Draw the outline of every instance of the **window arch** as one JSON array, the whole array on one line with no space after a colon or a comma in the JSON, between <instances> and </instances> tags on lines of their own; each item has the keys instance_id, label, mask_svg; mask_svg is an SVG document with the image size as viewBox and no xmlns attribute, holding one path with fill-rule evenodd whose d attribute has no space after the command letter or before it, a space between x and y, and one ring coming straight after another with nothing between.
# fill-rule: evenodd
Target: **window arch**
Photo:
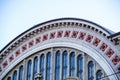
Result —
<instances>
[{"instance_id":1,"label":"window arch","mask_svg":"<svg viewBox=\"0 0 120 80\"><path fill-rule=\"evenodd\" d=\"M35 76L37 72L38 66L38 57L35 57L34 59L33 72L33 80L35 79Z\"/></svg>"},{"instance_id":2,"label":"window arch","mask_svg":"<svg viewBox=\"0 0 120 80\"><path fill-rule=\"evenodd\" d=\"M70 76L74 76L75 72L75 52L72 52L70 55Z\"/></svg>"},{"instance_id":3,"label":"window arch","mask_svg":"<svg viewBox=\"0 0 120 80\"><path fill-rule=\"evenodd\" d=\"M29 60L27 66L27 80L31 80L32 76L32 72L31 74L32 68L32 62L33 61Z\"/></svg>"},{"instance_id":4,"label":"window arch","mask_svg":"<svg viewBox=\"0 0 120 80\"><path fill-rule=\"evenodd\" d=\"M103 74L101 70L98 70L96 74L96 80L103 80L101 79Z\"/></svg>"},{"instance_id":5,"label":"window arch","mask_svg":"<svg viewBox=\"0 0 120 80\"><path fill-rule=\"evenodd\" d=\"M11 80L11 77L8 77L7 80Z\"/></svg>"},{"instance_id":6,"label":"window arch","mask_svg":"<svg viewBox=\"0 0 120 80\"><path fill-rule=\"evenodd\" d=\"M50 75L51 71L51 52L48 52L46 62L46 80L50 80L50 77L51 73Z\"/></svg>"},{"instance_id":7,"label":"window arch","mask_svg":"<svg viewBox=\"0 0 120 80\"><path fill-rule=\"evenodd\" d=\"M63 80L67 77L67 73L68 63L68 57L67 59L68 54L67 51L64 51L62 57L62 80Z\"/></svg>"},{"instance_id":8,"label":"window arch","mask_svg":"<svg viewBox=\"0 0 120 80\"><path fill-rule=\"evenodd\" d=\"M60 80L60 51L58 51L56 52L55 63L55 80Z\"/></svg>"},{"instance_id":9,"label":"window arch","mask_svg":"<svg viewBox=\"0 0 120 80\"><path fill-rule=\"evenodd\" d=\"M42 80L44 79L44 65L45 61L44 63L45 59L45 55L43 53L40 57L40 72L42 76Z\"/></svg>"},{"instance_id":10,"label":"window arch","mask_svg":"<svg viewBox=\"0 0 120 80\"><path fill-rule=\"evenodd\" d=\"M78 76L80 80L83 80L83 74L82 76L83 72L83 56L81 55L80 54L77 58L77 76Z\"/></svg>"},{"instance_id":11,"label":"window arch","mask_svg":"<svg viewBox=\"0 0 120 80\"><path fill-rule=\"evenodd\" d=\"M17 72L16 70L13 74L13 80L17 80Z\"/></svg>"},{"instance_id":12,"label":"window arch","mask_svg":"<svg viewBox=\"0 0 120 80\"><path fill-rule=\"evenodd\" d=\"M24 73L23 67L22 65L19 69L19 80L24 80L23 77L24 79L24 75L23 71Z\"/></svg>"},{"instance_id":13,"label":"window arch","mask_svg":"<svg viewBox=\"0 0 120 80\"><path fill-rule=\"evenodd\" d=\"M90 61L88 64L88 80L93 80L94 78L94 65L93 61Z\"/></svg>"}]
</instances>

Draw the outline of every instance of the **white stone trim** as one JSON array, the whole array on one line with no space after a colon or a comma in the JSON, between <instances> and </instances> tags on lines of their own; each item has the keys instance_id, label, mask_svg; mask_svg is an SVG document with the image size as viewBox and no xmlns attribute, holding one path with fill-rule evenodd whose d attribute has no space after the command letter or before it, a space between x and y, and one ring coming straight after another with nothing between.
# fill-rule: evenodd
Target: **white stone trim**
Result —
<instances>
[{"instance_id":1,"label":"white stone trim","mask_svg":"<svg viewBox=\"0 0 120 80\"><path fill-rule=\"evenodd\" d=\"M52 43L46 44L42 46L36 48L26 53L15 61L12 65L10 65L4 73L4 74L1 75L1 80L5 74L14 67L14 65L18 64L20 61L32 54L36 52L47 48L54 47L60 47L58 46L69 47L74 48L85 52L86 53L90 53L88 55L92 57L94 60L95 58L95 62L96 60L106 73L107 75L114 74L114 72L111 66L110 67L110 63L109 65L108 63L102 55L99 55L101 54L97 52L97 51L86 45L81 45L83 44L79 45L75 43L67 42L54 42L56 43ZM109 77L110 79L111 80L117 80L119 79L115 76L117 75L114 75Z\"/></svg>"}]
</instances>

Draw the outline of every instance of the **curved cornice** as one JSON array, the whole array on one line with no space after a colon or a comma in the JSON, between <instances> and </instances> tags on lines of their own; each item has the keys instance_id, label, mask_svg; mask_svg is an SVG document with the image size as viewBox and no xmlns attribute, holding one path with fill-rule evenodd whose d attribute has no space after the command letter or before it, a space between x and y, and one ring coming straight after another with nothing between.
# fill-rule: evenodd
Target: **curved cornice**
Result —
<instances>
[{"instance_id":1,"label":"curved cornice","mask_svg":"<svg viewBox=\"0 0 120 80\"><path fill-rule=\"evenodd\" d=\"M56 19L45 22L42 23L34 26L21 34L14 39L6 46L0 51L1 55L0 53L0 72L2 72L11 65L11 63L15 61L18 57L20 57L29 51L36 48L36 46L40 46L46 43L46 42L49 43L57 41L67 40L68 41L70 40L75 42L78 43L84 43L82 44L84 47L84 44L88 45L92 48L98 51L98 53L99 53L104 56L106 60L110 65L113 69L113 71L117 72L120 71L120 57L119 52L115 45L114 45L112 41L108 36L112 35L111 34L110 32L101 26L90 21L85 20L76 18L59 18L61 19Z\"/></svg>"},{"instance_id":2,"label":"curved cornice","mask_svg":"<svg viewBox=\"0 0 120 80\"><path fill-rule=\"evenodd\" d=\"M106 32L110 35L112 34L110 31L103 27L91 21L83 19L75 18L58 18L60 19L55 19L44 22L36 25L25 31L19 35L7 44L4 48L0 50L0 54L1 53L11 44L17 39L21 36L35 28L41 26L41 25L50 23L55 21L68 20L75 20L80 21L87 22L96 26L100 28ZM105 33L104 35L106 35Z\"/></svg>"}]
</instances>

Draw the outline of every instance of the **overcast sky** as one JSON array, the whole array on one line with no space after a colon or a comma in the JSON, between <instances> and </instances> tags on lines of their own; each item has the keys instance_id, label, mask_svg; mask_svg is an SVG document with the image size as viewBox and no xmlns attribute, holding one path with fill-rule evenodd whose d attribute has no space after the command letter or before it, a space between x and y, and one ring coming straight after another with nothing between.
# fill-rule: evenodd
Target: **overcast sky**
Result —
<instances>
[{"instance_id":1,"label":"overcast sky","mask_svg":"<svg viewBox=\"0 0 120 80\"><path fill-rule=\"evenodd\" d=\"M0 0L0 50L12 40L17 36L28 29L35 25L40 23L46 21L53 19L67 17L81 18L84 19L89 20L98 24L115 32L119 32L120 30L120 0Z\"/></svg>"}]
</instances>

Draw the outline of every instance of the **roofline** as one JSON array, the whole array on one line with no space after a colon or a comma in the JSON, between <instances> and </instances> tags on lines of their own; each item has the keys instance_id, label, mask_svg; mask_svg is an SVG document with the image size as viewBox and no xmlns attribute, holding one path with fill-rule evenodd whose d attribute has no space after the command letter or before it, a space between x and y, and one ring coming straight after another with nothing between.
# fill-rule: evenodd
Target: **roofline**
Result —
<instances>
[{"instance_id":1,"label":"roofline","mask_svg":"<svg viewBox=\"0 0 120 80\"><path fill-rule=\"evenodd\" d=\"M56 21L63 20L75 20L87 22L97 26L102 29L106 31L107 33L111 35L112 33L111 34L108 30L101 26L91 21L83 19L77 18L72 18L68 17L66 18L60 18L46 21L38 24L34 26L23 32L16 37L12 40L4 47L0 50L0 53L2 53L2 51L6 48L13 42L21 36L33 29L44 24Z\"/></svg>"},{"instance_id":2,"label":"roofline","mask_svg":"<svg viewBox=\"0 0 120 80\"><path fill-rule=\"evenodd\" d=\"M117 33L110 35L109 38L113 38L119 36L120 34L120 32L117 32Z\"/></svg>"}]
</instances>

